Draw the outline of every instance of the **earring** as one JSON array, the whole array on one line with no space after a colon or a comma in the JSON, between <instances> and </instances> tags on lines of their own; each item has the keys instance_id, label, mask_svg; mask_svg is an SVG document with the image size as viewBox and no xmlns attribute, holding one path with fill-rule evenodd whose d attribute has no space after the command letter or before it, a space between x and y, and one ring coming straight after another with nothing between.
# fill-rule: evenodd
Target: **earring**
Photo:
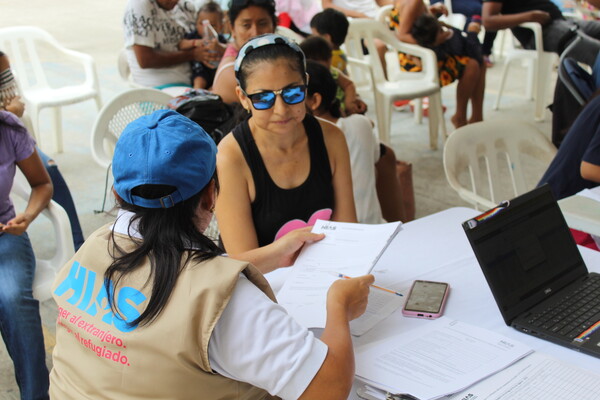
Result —
<instances>
[{"instance_id":1,"label":"earring","mask_svg":"<svg viewBox=\"0 0 600 400\"><path fill-rule=\"evenodd\" d=\"M213 205L209 210L210 213L213 214L215 210L215 206Z\"/></svg>"}]
</instances>

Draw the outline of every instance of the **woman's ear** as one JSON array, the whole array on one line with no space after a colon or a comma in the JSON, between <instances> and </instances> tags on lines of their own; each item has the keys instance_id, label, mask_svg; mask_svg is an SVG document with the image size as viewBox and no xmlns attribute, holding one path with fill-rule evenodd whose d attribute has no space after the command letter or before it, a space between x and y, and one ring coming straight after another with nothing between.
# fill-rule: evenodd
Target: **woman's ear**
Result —
<instances>
[{"instance_id":1,"label":"woman's ear","mask_svg":"<svg viewBox=\"0 0 600 400\"><path fill-rule=\"evenodd\" d=\"M244 93L238 83L238 85L235 88L236 96L237 96L240 103L247 113L251 113L251 102L248 98Z\"/></svg>"},{"instance_id":2,"label":"woman's ear","mask_svg":"<svg viewBox=\"0 0 600 400\"><path fill-rule=\"evenodd\" d=\"M214 209L216 201L216 183L214 179L211 180L207 185L201 198L201 207L205 210L212 212Z\"/></svg>"}]
</instances>

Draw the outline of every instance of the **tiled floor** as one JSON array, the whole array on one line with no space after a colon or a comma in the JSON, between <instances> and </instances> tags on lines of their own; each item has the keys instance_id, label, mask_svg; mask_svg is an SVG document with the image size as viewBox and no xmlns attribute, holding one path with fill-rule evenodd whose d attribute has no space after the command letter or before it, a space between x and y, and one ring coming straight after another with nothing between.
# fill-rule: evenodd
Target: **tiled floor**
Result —
<instances>
[{"instance_id":1,"label":"tiled floor","mask_svg":"<svg viewBox=\"0 0 600 400\"><path fill-rule=\"evenodd\" d=\"M128 87L119 78L116 67L117 54L122 46L121 16L125 1L109 0L101 2L89 0L64 0L49 6L45 0L29 0L25 2L0 1L2 12L0 27L11 26L15 20L18 24L38 26L47 30L66 46L92 55L96 61L104 103ZM102 207L105 172L93 162L90 153L90 133L97 113L92 101L67 107L64 114L65 153L54 154L47 136L42 132L42 146L56 160L72 191L84 231L86 235L111 219L110 215L95 212ZM450 207L466 205L447 184L442 165L442 142L438 151L429 150L427 120L417 126L409 112L394 112L393 121L392 145L399 159L413 162L413 177L418 218ZM485 104L485 119L519 119L532 123L549 136L550 132L549 114L544 123L533 122L533 103L523 97L525 73L522 68L516 67L512 70L502 104L502 110L491 111L502 68L500 64L489 70ZM4 346L0 343L0 400L19 398L13 375L12 364ZM54 321L57 309L51 300L41 305L46 342L48 366L52 366L50 352L54 343ZM47 253L48 249L44 245L49 226L42 221L31 227L30 232L37 254ZM447 125L450 130L449 116L454 108L455 86L443 89L444 104L449 108L446 113ZM45 122L49 115L43 115L42 127L49 126ZM57 71L58 74L68 75L69 71ZM533 171L534 176L542 171ZM547 82L552 89L553 83ZM373 117L372 109L369 114Z\"/></svg>"}]
</instances>

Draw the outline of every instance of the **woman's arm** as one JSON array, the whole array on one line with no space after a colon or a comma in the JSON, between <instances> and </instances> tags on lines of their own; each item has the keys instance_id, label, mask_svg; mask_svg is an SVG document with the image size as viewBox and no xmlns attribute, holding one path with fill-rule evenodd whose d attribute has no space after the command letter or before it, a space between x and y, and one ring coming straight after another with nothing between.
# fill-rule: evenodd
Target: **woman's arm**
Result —
<instances>
[{"instance_id":1,"label":"woman's arm","mask_svg":"<svg viewBox=\"0 0 600 400\"><path fill-rule=\"evenodd\" d=\"M239 254L258 247L258 240L251 212L251 202L250 183L252 179L251 173L237 142L231 133L219 143L217 157L217 168L220 187L216 204L216 213L222 241L228 254L235 258Z\"/></svg>"},{"instance_id":2,"label":"woman's arm","mask_svg":"<svg viewBox=\"0 0 600 400\"><path fill-rule=\"evenodd\" d=\"M18 214L1 228L1 231L15 235L21 235L26 230L29 225L50 202L53 192L52 184L49 176L35 148L32 155L21 161L16 163L27 179L32 189L26 209L23 213Z\"/></svg>"},{"instance_id":3,"label":"woman's arm","mask_svg":"<svg viewBox=\"0 0 600 400\"><path fill-rule=\"evenodd\" d=\"M399 9L399 24L396 28L395 33L399 40L403 42L415 44L417 43L410 32L415 20L421 15L427 11L422 0L405 0L403 1L396 1L395 6L398 11Z\"/></svg>"},{"instance_id":4,"label":"woman's arm","mask_svg":"<svg viewBox=\"0 0 600 400\"><path fill-rule=\"evenodd\" d=\"M513 14L502 14L502 2L491 1L483 3L482 8L482 21L486 30L495 31L502 29L511 28L525 22L537 22L543 25L550 22L550 14L544 11L536 10Z\"/></svg>"},{"instance_id":5,"label":"woman's arm","mask_svg":"<svg viewBox=\"0 0 600 400\"><path fill-rule=\"evenodd\" d=\"M583 179L595 182L600 183L600 166L582 160L580 168L580 174Z\"/></svg>"},{"instance_id":6,"label":"woman's arm","mask_svg":"<svg viewBox=\"0 0 600 400\"><path fill-rule=\"evenodd\" d=\"M326 122L319 120L322 129L326 147L331 165L334 194L334 210L332 219L336 221L349 222L357 222L357 218L354 201L349 153L346 141L343 133L338 127Z\"/></svg>"},{"instance_id":7,"label":"woman's arm","mask_svg":"<svg viewBox=\"0 0 600 400\"><path fill-rule=\"evenodd\" d=\"M223 58L217 70L211 91L219 95L225 103L232 103L239 102L235 89L237 85L237 83L232 62L236 60L227 56L227 59Z\"/></svg>"}]
</instances>

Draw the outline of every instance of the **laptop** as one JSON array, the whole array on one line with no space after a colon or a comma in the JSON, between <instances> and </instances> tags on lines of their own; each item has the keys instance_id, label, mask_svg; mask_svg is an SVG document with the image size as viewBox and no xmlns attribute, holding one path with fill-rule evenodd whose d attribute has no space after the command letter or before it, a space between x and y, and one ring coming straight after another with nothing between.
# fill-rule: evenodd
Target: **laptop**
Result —
<instances>
[{"instance_id":1,"label":"laptop","mask_svg":"<svg viewBox=\"0 0 600 400\"><path fill-rule=\"evenodd\" d=\"M600 358L600 274L589 273L556 201L548 185L544 185L518 197L463 223L463 227L506 324L529 334Z\"/></svg>"}]
</instances>

